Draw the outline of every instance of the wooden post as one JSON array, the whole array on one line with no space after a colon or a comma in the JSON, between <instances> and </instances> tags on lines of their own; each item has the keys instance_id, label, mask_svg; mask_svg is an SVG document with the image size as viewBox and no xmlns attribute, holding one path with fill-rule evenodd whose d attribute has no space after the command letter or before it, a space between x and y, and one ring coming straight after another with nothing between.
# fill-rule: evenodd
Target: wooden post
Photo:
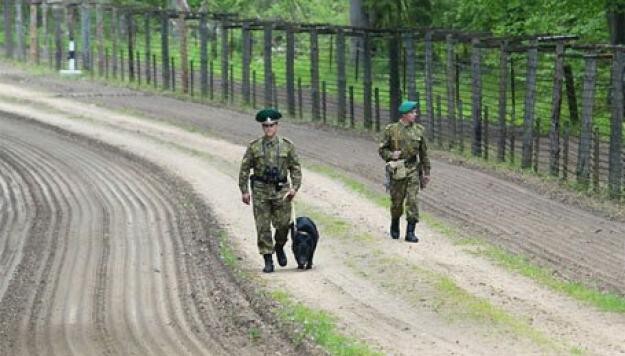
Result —
<instances>
[{"instance_id":1,"label":"wooden post","mask_svg":"<svg viewBox=\"0 0 625 356\"><path fill-rule=\"evenodd\" d=\"M593 130L593 141L594 145L593 154L593 174L592 176L593 190L596 194L599 190L599 161L600 145L600 141L599 132L596 126Z\"/></svg>"},{"instance_id":2,"label":"wooden post","mask_svg":"<svg viewBox=\"0 0 625 356\"><path fill-rule=\"evenodd\" d=\"M56 71L61 70L62 66L63 51L62 32L62 24L63 8L57 7L53 9L55 21L55 67ZM115 55L112 56L115 57Z\"/></svg>"},{"instance_id":3,"label":"wooden post","mask_svg":"<svg viewBox=\"0 0 625 356\"><path fill-rule=\"evenodd\" d=\"M622 49L618 48L615 52L612 65L612 111L610 137L609 166L608 185L610 198L617 198L621 195L622 179L622 169L623 113L623 67L625 64L625 53Z\"/></svg>"},{"instance_id":4,"label":"wooden post","mask_svg":"<svg viewBox=\"0 0 625 356\"><path fill-rule=\"evenodd\" d=\"M489 157L489 111L488 106L484 106L484 117L483 121L484 123L483 127L484 131L483 135L484 151L484 159L488 161Z\"/></svg>"},{"instance_id":5,"label":"wooden post","mask_svg":"<svg viewBox=\"0 0 625 356\"><path fill-rule=\"evenodd\" d=\"M472 41L472 54L471 58L472 68L472 119L473 127L472 154L475 156L481 156L482 140L482 123L481 119L482 113L482 91L481 68L481 57L480 40L475 37Z\"/></svg>"},{"instance_id":6,"label":"wooden post","mask_svg":"<svg viewBox=\"0 0 625 356\"><path fill-rule=\"evenodd\" d=\"M312 110L312 118L314 122L320 119L320 106L319 83L319 58L318 37L317 28L312 28L310 32L310 58L311 68L310 66L311 74L311 88Z\"/></svg>"},{"instance_id":7,"label":"wooden post","mask_svg":"<svg viewBox=\"0 0 625 356\"><path fill-rule=\"evenodd\" d=\"M448 125L450 133L449 147L453 148L457 139L455 111L455 96L456 90L455 86L456 82L456 66L455 59L456 55L454 50L455 46L455 42L452 35L447 35L446 39L447 43L447 113Z\"/></svg>"},{"instance_id":8,"label":"wooden post","mask_svg":"<svg viewBox=\"0 0 625 356\"><path fill-rule=\"evenodd\" d=\"M295 72L294 68L295 54L295 36L293 28L289 26L286 32L287 45L286 50L286 81L287 103L287 109L290 116L295 116L296 112L295 84Z\"/></svg>"},{"instance_id":9,"label":"wooden post","mask_svg":"<svg viewBox=\"0 0 625 356\"><path fill-rule=\"evenodd\" d=\"M405 45L407 58L406 69L406 76L407 74L406 82L407 92L405 96L410 100L416 100L416 59L414 41L415 39L413 34L407 34L404 41Z\"/></svg>"},{"instance_id":10,"label":"wooden post","mask_svg":"<svg viewBox=\"0 0 625 356\"><path fill-rule=\"evenodd\" d=\"M577 167L576 170L577 182L583 185L587 185L590 181L590 164L591 154L592 132L592 123L593 107L595 92L596 69L597 61L595 54L585 55L585 68L582 98L583 102L582 113L582 121L580 131L580 139L578 149Z\"/></svg>"},{"instance_id":11,"label":"wooden post","mask_svg":"<svg viewBox=\"0 0 625 356\"><path fill-rule=\"evenodd\" d=\"M272 65L272 56L271 52L272 48L272 29L273 25L270 23L265 23L264 26L264 78L264 103L265 107L270 107L272 103L272 99L271 95L272 91L271 79Z\"/></svg>"},{"instance_id":12,"label":"wooden post","mask_svg":"<svg viewBox=\"0 0 625 356\"><path fill-rule=\"evenodd\" d=\"M256 81L256 72L254 69L252 72L252 107L255 108L256 108L256 98L257 88Z\"/></svg>"},{"instance_id":13,"label":"wooden post","mask_svg":"<svg viewBox=\"0 0 625 356\"><path fill-rule=\"evenodd\" d=\"M510 99L511 101L510 126L512 130L512 134L510 137L511 142L510 144L513 149L514 143L514 139L515 132L514 132L516 121L516 94L515 79L514 62L513 57L510 57L510 93L511 91ZM512 158L511 162L514 163L514 151L511 156Z\"/></svg>"},{"instance_id":14,"label":"wooden post","mask_svg":"<svg viewBox=\"0 0 625 356\"><path fill-rule=\"evenodd\" d=\"M354 103L354 88L353 86L349 86L349 96L350 116L350 127L353 128L355 127L355 122Z\"/></svg>"},{"instance_id":15,"label":"wooden post","mask_svg":"<svg viewBox=\"0 0 625 356\"><path fill-rule=\"evenodd\" d=\"M440 95L436 95L436 131L435 131L437 139L438 147L442 149L442 102L441 97Z\"/></svg>"},{"instance_id":16,"label":"wooden post","mask_svg":"<svg viewBox=\"0 0 625 356\"><path fill-rule=\"evenodd\" d=\"M249 23L245 22L242 25L242 75L241 92L244 104L250 105L250 71L251 57L250 59L251 41Z\"/></svg>"},{"instance_id":17,"label":"wooden post","mask_svg":"<svg viewBox=\"0 0 625 356\"><path fill-rule=\"evenodd\" d=\"M537 42L536 40L532 40L528 52L527 76L526 85L526 90L524 110L524 129L521 168L530 168L532 159L532 150L534 119L534 113L536 98L536 80L538 55Z\"/></svg>"},{"instance_id":18,"label":"wooden post","mask_svg":"<svg viewBox=\"0 0 625 356\"><path fill-rule=\"evenodd\" d=\"M121 80L122 82L125 80L125 76L124 59L124 50L122 49L120 49L120 56L119 60L120 62L120 66Z\"/></svg>"},{"instance_id":19,"label":"wooden post","mask_svg":"<svg viewBox=\"0 0 625 356\"><path fill-rule=\"evenodd\" d=\"M96 6L96 36L98 57L97 61L98 73L99 76L103 76L104 72L105 53L104 46L105 48L104 37L104 11L101 4L97 3Z\"/></svg>"},{"instance_id":20,"label":"wooden post","mask_svg":"<svg viewBox=\"0 0 625 356\"><path fill-rule=\"evenodd\" d=\"M574 77L572 71L572 66L569 64L564 64L564 72L566 88L567 98L569 108L570 118L570 123L577 124L579 121L579 117L577 105L577 101L574 82Z\"/></svg>"},{"instance_id":21,"label":"wooden post","mask_svg":"<svg viewBox=\"0 0 625 356\"><path fill-rule=\"evenodd\" d=\"M460 152L464 152L464 123L463 102L462 100L458 100L458 116L459 132L459 136Z\"/></svg>"},{"instance_id":22,"label":"wooden post","mask_svg":"<svg viewBox=\"0 0 625 356\"><path fill-rule=\"evenodd\" d=\"M134 51L135 44L136 30L134 23L133 13L129 10L127 13L127 22L128 44L128 59L129 79L132 83L134 81L135 77Z\"/></svg>"},{"instance_id":23,"label":"wooden post","mask_svg":"<svg viewBox=\"0 0 625 356\"><path fill-rule=\"evenodd\" d=\"M146 83L149 85L152 79L151 74L152 73L151 66L152 53L151 48L151 28L150 24L151 18L151 13L147 11L144 15L144 32L145 54L145 73Z\"/></svg>"},{"instance_id":24,"label":"wooden post","mask_svg":"<svg viewBox=\"0 0 625 356\"><path fill-rule=\"evenodd\" d=\"M533 169L536 174L538 171L539 162L540 146L540 121L538 118L535 122L534 146L533 155L534 153L533 165Z\"/></svg>"},{"instance_id":25,"label":"wooden post","mask_svg":"<svg viewBox=\"0 0 625 356\"><path fill-rule=\"evenodd\" d=\"M565 181L569 180L568 179L569 161L569 150L570 130L570 126L567 122L567 124L564 131L563 144L563 154L562 175L562 179Z\"/></svg>"},{"instance_id":26,"label":"wooden post","mask_svg":"<svg viewBox=\"0 0 625 356\"><path fill-rule=\"evenodd\" d=\"M303 117L303 107L302 88L301 77L298 77L297 85L298 87L298 100L299 116L301 120Z\"/></svg>"},{"instance_id":27,"label":"wooden post","mask_svg":"<svg viewBox=\"0 0 625 356\"><path fill-rule=\"evenodd\" d=\"M208 75L209 79L209 96L211 100L215 100L215 67L213 63L213 60L211 58L210 63Z\"/></svg>"},{"instance_id":28,"label":"wooden post","mask_svg":"<svg viewBox=\"0 0 625 356\"><path fill-rule=\"evenodd\" d=\"M510 129L510 163L514 164L515 160L515 136L516 134L514 130L514 128L513 126L511 131Z\"/></svg>"},{"instance_id":29,"label":"wooden post","mask_svg":"<svg viewBox=\"0 0 625 356\"><path fill-rule=\"evenodd\" d=\"M48 65L51 66L52 61L51 56L49 45L50 45L49 40L50 38L49 33L50 31L48 18L49 14L49 5L46 3L41 3L41 28L43 32L41 38L41 57L48 61ZM5 43L9 40L5 36Z\"/></svg>"},{"instance_id":30,"label":"wooden post","mask_svg":"<svg viewBox=\"0 0 625 356\"><path fill-rule=\"evenodd\" d=\"M167 11L161 11L161 47L162 69L162 83L163 89L168 90L170 87L170 80L169 53L169 15Z\"/></svg>"},{"instance_id":31,"label":"wooden post","mask_svg":"<svg viewBox=\"0 0 625 356\"><path fill-rule=\"evenodd\" d=\"M91 55L90 34L90 8L88 4L83 3L80 7L81 28L82 46L82 68L86 70L93 70L90 66L91 62L90 53Z\"/></svg>"},{"instance_id":32,"label":"wooden post","mask_svg":"<svg viewBox=\"0 0 625 356\"><path fill-rule=\"evenodd\" d=\"M183 93L187 95L189 86L188 80L189 76L189 70L188 66L189 62L188 55L188 33L186 21L185 19L186 15L186 11L180 11L178 15L178 23L180 39L180 53L181 75L181 84Z\"/></svg>"},{"instance_id":33,"label":"wooden post","mask_svg":"<svg viewBox=\"0 0 625 356\"><path fill-rule=\"evenodd\" d=\"M23 6L23 0L15 0L15 34L17 41L16 55L16 59L23 62L25 59L25 52L24 33L24 29Z\"/></svg>"},{"instance_id":34,"label":"wooden post","mask_svg":"<svg viewBox=\"0 0 625 356\"><path fill-rule=\"evenodd\" d=\"M140 51L137 51L136 54L136 66L137 80L138 86L141 86L141 62Z\"/></svg>"},{"instance_id":35,"label":"wooden post","mask_svg":"<svg viewBox=\"0 0 625 356\"><path fill-rule=\"evenodd\" d=\"M346 114L346 93L347 87L345 61L345 38L343 28L338 28L337 31L336 57L337 69L337 120L339 125L344 125Z\"/></svg>"},{"instance_id":36,"label":"wooden post","mask_svg":"<svg viewBox=\"0 0 625 356\"><path fill-rule=\"evenodd\" d=\"M432 32L428 31L425 36L425 88L426 111L428 127L427 128L428 135L430 139L434 139L434 124L433 89L433 59L432 36Z\"/></svg>"},{"instance_id":37,"label":"wooden post","mask_svg":"<svg viewBox=\"0 0 625 356\"><path fill-rule=\"evenodd\" d=\"M119 52L118 45L118 41L119 19L117 10L114 6L111 11L111 21L110 25L112 48L111 58L112 74L113 78L117 79L118 66L118 62L117 53Z\"/></svg>"},{"instance_id":38,"label":"wooden post","mask_svg":"<svg viewBox=\"0 0 625 356\"><path fill-rule=\"evenodd\" d=\"M500 67L499 90L498 115L499 133L497 145L497 158L499 162L504 162L505 158L506 130L506 109L507 99L508 65L509 56L507 47L508 43L504 39L500 46Z\"/></svg>"},{"instance_id":39,"label":"wooden post","mask_svg":"<svg viewBox=\"0 0 625 356\"><path fill-rule=\"evenodd\" d=\"M152 77L153 79L153 84L154 88L157 88L158 84L157 69L157 65L156 54L152 54L152 67L153 73Z\"/></svg>"},{"instance_id":40,"label":"wooden post","mask_svg":"<svg viewBox=\"0 0 625 356\"><path fill-rule=\"evenodd\" d=\"M38 6L34 3L30 3L30 13L29 30L30 34L29 53L29 61L32 63L37 63L38 65L39 59L39 43L37 27L38 26L37 19L37 12Z\"/></svg>"},{"instance_id":41,"label":"wooden post","mask_svg":"<svg viewBox=\"0 0 625 356\"><path fill-rule=\"evenodd\" d=\"M550 175L555 177L559 176L560 146L560 117L562 98L562 92L564 57L564 43L558 42L556 46L556 58L552 97L551 121L550 138L550 154L549 167Z\"/></svg>"},{"instance_id":42,"label":"wooden post","mask_svg":"<svg viewBox=\"0 0 625 356\"><path fill-rule=\"evenodd\" d=\"M230 79L229 80L229 84L230 92L229 97L230 103L234 103L235 98L234 97L234 86L235 88L234 79L234 67L231 63L230 65L229 70ZM273 72L272 74L272 81L273 79Z\"/></svg>"},{"instance_id":43,"label":"wooden post","mask_svg":"<svg viewBox=\"0 0 625 356\"><path fill-rule=\"evenodd\" d=\"M324 81L326 80L322 81L322 115L323 123L326 124L327 122L327 116L326 118L327 110L327 102L326 81Z\"/></svg>"},{"instance_id":44,"label":"wooden post","mask_svg":"<svg viewBox=\"0 0 625 356\"><path fill-rule=\"evenodd\" d=\"M390 60L389 67L390 65L389 86L390 106L389 108L390 118L392 122L396 122L399 118L399 114L398 109L401 103L400 80L400 63L399 59L400 53L400 36L399 32L394 32L389 39L389 56Z\"/></svg>"},{"instance_id":45,"label":"wooden post","mask_svg":"<svg viewBox=\"0 0 625 356\"><path fill-rule=\"evenodd\" d=\"M171 81L172 81L171 85L171 89L174 93L176 90L176 82L177 80L176 75L175 58L172 56L170 60L171 60Z\"/></svg>"},{"instance_id":46,"label":"wooden post","mask_svg":"<svg viewBox=\"0 0 625 356\"><path fill-rule=\"evenodd\" d=\"M200 14L199 30L200 38L200 88L202 97L208 97L208 36L207 19L207 15L205 11Z\"/></svg>"},{"instance_id":47,"label":"wooden post","mask_svg":"<svg viewBox=\"0 0 625 356\"><path fill-rule=\"evenodd\" d=\"M12 59L14 50L13 25L13 21L14 17L11 15L13 14L12 7L12 0L3 0L3 14L4 36L5 56ZM60 19L55 18L56 26L60 26ZM61 9L55 9L54 12L56 16L56 13Z\"/></svg>"},{"instance_id":48,"label":"wooden post","mask_svg":"<svg viewBox=\"0 0 625 356\"><path fill-rule=\"evenodd\" d=\"M228 21L224 18L221 23L221 85L221 98L222 102L227 102L229 93L228 83L229 77L228 73L229 67L229 48L228 37L229 33L228 26ZM265 76L270 76L271 71L265 72Z\"/></svg>"},{"instance_id":49,"label":"wooden post","mask_svg":"<svg viewBox=\"0 0 625 356\"><path fill-rule=\"evenodd\" d=\"M274 72L272 72L271 76L272 90L273 106L275 109L279 109L278 97L276 81Z\"/></svg>"},{"instance_id":50,"label":"wooden post","mask_svg":"<svg viewBox=\"0 0 625 356\"><path fill-rule=\"evenodd\" d=\"M190 78L189 85L190 89L189 91L191 96L193 97L194 95L194 72L194 61L192 60L190 60L189 67Z\"/></svg>"},{"instance_id":51,"label":"wooden post","mask_svg":"<svg viewBox=\"0 0 625 356\"><path fill-rule=\"evenodd\" d=\"M376 132L380 132L380 120L381 122L380 113L380 103L379 92L379 88L376 87L374 90L375 106L375 128Z\"/></svg>"},{"instance_id":52,"label":"wooden post","mask_svg":"<svg viewBox=\"0 0 625 356\"><path fill-rule=\"evenodd\" d=\"M363 37L363 62L364 78L363 87L363 113L364 127L371 130L372 124L372 101L372 74L371 43L369 35L366 30Z\"/></svg>"}]
</instances>

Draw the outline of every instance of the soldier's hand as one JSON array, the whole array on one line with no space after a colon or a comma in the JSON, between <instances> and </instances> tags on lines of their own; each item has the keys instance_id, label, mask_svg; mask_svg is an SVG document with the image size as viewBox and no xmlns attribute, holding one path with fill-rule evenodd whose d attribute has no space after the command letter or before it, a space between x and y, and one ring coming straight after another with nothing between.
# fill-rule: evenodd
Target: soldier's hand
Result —
<instances>
[{"instance_id":1,"label":"soldier's hand","mask_svg":"<svg viewBox=\"0 0 625 356\"><path fill-rule=\"evenodd\" d=\"M295 196L297 192L296 190L292 189L290 189L286 196L286 200L291 201Z\"/></svg>"},{"instance_id":2,"label":"soldier's hand","mask_svg":"<svg viewBox=\"0 0 625 356\"><path fill-rule=\"evenodd\" d=\"M402 152L398 150L396 151L391 152L391 159L396 160L400 157L401 153Z\"/></svg>"},{"instance_id":3,"label":"soldier's hand","mask_svg":"<svg viewBox=\"0 0 625 356\"><path fill-rule=\"evenodd\" d=\"M243 193L241 199L244 204L249 205L251 200L250 193Z\"/></svg>"}]
</instances>

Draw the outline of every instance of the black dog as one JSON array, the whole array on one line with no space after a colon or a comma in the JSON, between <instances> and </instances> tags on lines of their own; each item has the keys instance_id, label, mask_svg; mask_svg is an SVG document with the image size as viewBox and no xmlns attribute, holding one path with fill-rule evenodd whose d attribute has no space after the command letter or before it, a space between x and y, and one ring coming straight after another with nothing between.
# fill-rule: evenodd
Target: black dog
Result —
<instances>
[{"instance_id":1,"label":"black dog","mask_svg":"<svg viewBox=\"0 0 625 356\"><path fill-rule=\"evenodd\" d=\"M319 237L318 231L313 221L307 217L298 217L296 220L296 229L294 234L292 230L292 249L298 265L298 269L308 269L312 268L313 262L313 258Z\"/></svg>"}]
</instances>

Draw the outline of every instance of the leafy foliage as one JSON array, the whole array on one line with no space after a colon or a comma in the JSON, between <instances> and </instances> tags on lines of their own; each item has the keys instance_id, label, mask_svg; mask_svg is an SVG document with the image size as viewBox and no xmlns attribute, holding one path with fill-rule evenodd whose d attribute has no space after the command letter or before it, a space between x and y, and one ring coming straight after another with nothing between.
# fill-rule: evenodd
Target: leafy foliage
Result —
<instances>
[{"instance_id":1,"label":"leafy foliage","mask_svg":"<svg viewBox=\"0 0 625 356\"><path fill-rule=\"evenodd\" d=\"M365 11L369 14L370 24L372 27L381 28L406 27L422 27L431 25L432 15L432 4L430 0L364 0Z\"/></svg>"},{"instance_id":2,"label":"leafy foliage","mask_svg":"<svg viewBox=\"0 0 625 356\"><path fill-rule=\"evenodd\" d=\"M442 0L440 10L434 12L433 25L437 27L454 28L463 30L482 31L490 31L498 35L514 35L544 33L571 34L579 35L584 41L595 42L607 42L609 37L606 22L606 2L594 0L587 1L581 0L476 0L468 2L457 0Z\"/></svg>"}]
</instances>

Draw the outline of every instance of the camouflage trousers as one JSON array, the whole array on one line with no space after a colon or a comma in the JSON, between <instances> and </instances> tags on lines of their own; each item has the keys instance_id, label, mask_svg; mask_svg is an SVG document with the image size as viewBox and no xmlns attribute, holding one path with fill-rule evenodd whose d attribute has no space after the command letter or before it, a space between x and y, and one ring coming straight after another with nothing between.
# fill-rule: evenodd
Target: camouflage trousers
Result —
<instances>
[{"instance_id":1,"label":"camouflage trousers","mask_svg":"<svg viewBox=\"0 0 625 356\"><path fill-rule=\"evenodd\" d=\"M272 225L275 230L275 245L284 245L287 241L289 229L289 225L291 221L291 203L283 198L289 190L288 188L282 188L279 192L275 192L273 188L255 189L252 194L253 204L253 209L257 233L257 243L260 254L272 254L274 251L274 244L271 232Z\"/></svg>"},{"instance_id":2,"label":"camouflage trousers","mask_svg":"<svg viewBox=\"0 0 625 356\"><path fill-rule=\"evenodd\" d=\"M406 207L406 221L415 223L419 221L418 193L419 191L419 180L418 173L415 171L408 174L408 175L405 179L397 180L391 180L390 185L391 206L390 210L392 219L398 219L402 216L404 209L404 200Z\"/></svg>"}]
</instances>

